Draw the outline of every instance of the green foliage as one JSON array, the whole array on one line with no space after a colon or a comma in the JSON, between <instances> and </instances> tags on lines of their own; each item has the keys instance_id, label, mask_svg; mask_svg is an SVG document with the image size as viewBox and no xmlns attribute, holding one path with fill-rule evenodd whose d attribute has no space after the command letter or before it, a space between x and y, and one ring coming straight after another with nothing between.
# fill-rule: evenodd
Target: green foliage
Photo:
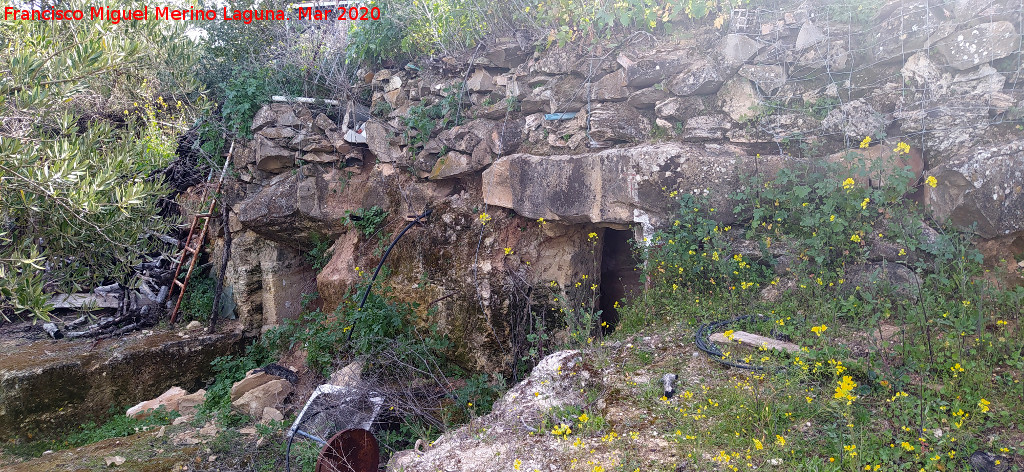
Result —
<instances>
[{"instance_id":1,"label":"green foliage","mask_svg":"<svg viewBox=\"0 0 1024 472\"><path fill-rule=\"evenodd\" d=\"M279 347L268 342L266 336L247 347L245 354L241 356L224 356L216 358L211 364L215 375L213 383L208 387L204 402L197 410L197 417L201 420L214 416L218 417L227 422L236 421L238 415L230 413L230 390L234 383L243 379L248 371L265 365L274 360L279 351ZM267 333L275 332L280 328L274 328Z\"/></svg>"},{"instance_id":2,"label":"green foliage","mask_svg":"<svg viewBox=\"0 0 1024 472\"><path fill-rule=\"evenodd\" d=\"M162 406L142 419L134 419L123 414L124 408L110 409L111 419L101 425L91 422L83 424L80 431L68 437L67 442L69 446L76 447L97 442L105 439L128 436L149 427L169 424L181 414L176 411L166 411Z\"/></svg>"},{"instance_id":3,"label":"green foliage","mask_svg":"<svg viewBox=\"0 0 1024 472\"><path fill-rule=\"evenodd\" d=\"M807 113L818 120L822 120L827 117L828 113L840 105L839 99L835 97L820 97L806 104Z\"/></svg>"},{"instance_id":4,"label":"green foliage","mask_svg":"<svg viewBox=\"0 0 1024 472\"><path fill-rule=\"evenodd\" d=\"M647 257L657 261L657 266L648 268L654 276L676 286L691 287L696 290L724 289L746 293L757 287L769 278L770 269L750 261L732 249L727 234L733 229L728 226L720 226L711 216L716 209L697 204L697 198L685 192L677 198L681 209L671 227L654 233Z\"/></svg>"},{"instance_id":5,"label":"green foliage","mask_svg":"<svg viewBox=\"0 0 1024 472\"><path fill-rule=\"evenodd\" d=\"M194 102L189 99L199 85L190 75L194 45L184 34L185 24L161 22L124 22L113 26L110 22L85 20L72 22L5 21L0 33L0 114L8 118L0 135L0 249L0 317L23 313L45 318L49 310L39 285L50 284L59 291L78 291L112 280L123 280L146 253L162 244L143 237L147 231L162 232L165 224L157 218L156 198L166 191L151 175L173 156L177 131L194 118ZM123 8L142 7L137 1ZM76 2L67 8L86 8Z\"/></svg>"},{"instance_id":6,"label":"green foliage","mask_svg":"<svg viewBox=\"0 0 1024 472\"><path fill-rule=\"evenodd\" d=\"M269 80L270 70L262 68L253 70L239 68L234 70L230 78L222 85L224 100L221 109L221 114L227 128L238 135L247 138L252 138L251 126L255 115L262 105L269 102L272 92L269 87Z\"/></svg>"},{"instance_id":7,"label":"green foliage","mask_svg":"<svg viewBox=\"0 0 1024 472\"><path fill-rule=\"evenodd\" d=\"M740 456L755 465L782 456L804 458L787 464L794 470L960 470L970 453L982 447L1007 457L1020 451L1016 440L1024 414L1016 405L1024 364L1024 333L1019 324L1024 311L1024 288L1004 286L999 273L986 271L981 254L973 244L970 231L956 231L930 221L938 233L923 233L923 217L905 196L910 178L902 152L896 150L872 168L855 160L783 171L769 178L749 177L735 197L734 229L715 224L712 210L688 197L679 198L691 213L654 237L645 262L652 287L621 313L620 333L673 331L672 337L689 338L697 325L748 314L764 314L721 328L751 332L796 343L802 350L788 355L726 342L719 345L727 360L761 365L769 370L739 375L737 369L724 370L719 380L684 390L673 399L660 399L658 384L625 389L624 396L641 396L660 430L698 461L697 467L717 468ZM727 242L732 236L760 243L763 252L750 264L764 269L746 273L734 267L718 267L707 260L706 251L717 249L723 260L729 254ZM898 285L884 277L850 271L868 261L869 248L876 244L894 248L880 266L900 265L914 271L921 281ZM769 283L791 282L773 302L763 302L749 296L736 303L745 284L765 284L773 271L779 275ZM638 346L624 369L637 370L659 362ZM767 249L780 250L795 258L781 271Z\"/></svg>"},{"instance_id":8,"label":"green foliage","mask_svg":"<svg viewBox=\"0 0 1024 472\"><path fill-rule=\"evenodd\" d=\"M801 263L812 261L815 266L832 270L848 262L863 259L867 241L884 229L874 227L881 213L904 214L906 206L903 200L911 174L900 155L892 154L889 159L880 159L874 163L875 168L868 168L859 161L848 160L845 164L824 163L798 170L784 169L769 181L753 176L734 197L739 203L734 211L737 215L750 216L750 223L745 238L761 241L766 245L781 241L792 243ZM887 182L886 186L873 188L862 185L869 180ZM883 171L887 167L895 170Z\"/></svg>"},{"instance_id":9,"label":"green foliage","mask_svg":"<svg viewBox=\"0 0 1024 472\"><path fill-rule=\"evenodd\" d=\"M378 6L381 11L381 21L354 22L349 32L348 60L350 64L374 64L442 52L447 53L476 45L488 32L488 18L498 11L505 12L511 11L511 5L507 6L486 3L481 0L427 0L421 1L396 0L372 1L367 7Z\"/></svg>"},{"instance_id":10,"label":"green foliage","mask_svg":"<svg viewBox=\"0 0 1024 472\"><path fill-rule=\"evenodd\" d=\"M401 48L404 37L404 28L392 13L391 5L399 2L385 1L369 3L379 7L382 13L380 21L373 21L354 23L348 32L349 46L347 50L347 61L352 64L376 64L381 62L394 60L409 53Z\"/></svg>"},{"instance_id":11,"label":"green foliage","mask_svg":"<svg viewBox=\"0 0 1024 472\"><path fill-rule=\"evenodd\" d=\"M374 103L371 110L371 114L376 117L383 120L387 119L390 114L393 110L391 104L385 100L379 100Z\"/></svg>"},{"instance_id":12,"label":"green foliage","mask_svg":"<svg viewBox=\"0 0 1024 472\"><path fill-rule=\"evenodd\" d=\"M490 412L494 403L506 389L505 383L503 378L497 375L483 373L466 378L466 385L454 392L454 397L460 401L459 407L464 405L470 414L474 416Z\"/></svg>"},{"instance_id":13,"label":"green foliage","mask_svg":"<svg viewBox=\"0 0 1024 472\"><path fill-rule=\"evenodd\" d=\"M457 86L453 87L446 87L442 92L443 98L430 105L422 103L410 108L408 115L402 118L407 128L406 133L409 143L410 152L416 156L435 132L439 132L460 124L461 119L458 115L458 108L462 98L463 90Z\"/></svg>"},{"instance_id":14,"label":"green foliage","mask_svg":"<svg viewBox=\"0 0 1024 472\"><path fill-rule=\"evenodd\" d=\"M198 277L194 277L190 279L185 295L180 308L185 313L190 315L191 319L202 321L208 320L213 311L213 304L215 293L215 287L216 281L212 275L207 274Z\"/></svg>"},{"instance_id":15,"label":"green foliage","mask_svg":"<svg viewBox=\"0 0 1024 472\"><path fill-rule=\"evenodd\" d=\"M333 253L330 249L333 243L330 239L317 233L311 234L312 244L312 248L306 252L305 257L315 271L319 271L324 268L331 258Z\"/></svg>"},{"instance_id":16,"label":"green foliage","mask_svg":"<svg viewBox=\"0 0 1024 472\"><path fill-rule=\"evenodd\" d=\"M678 24L695 20L713 19L716 27L721 28L733 8L743 4L743 0L603 0L597 2L580 0L556 0L541 3L523 2L496 3L483 0L385 0L368 3L381 8L381 21L354 23L349 31L348 63L364 65L391 64L423 55L453 55L475 46L489 34L507 34L511 28L529 28L545 35L548 48L555 43L561 45L582 40L595 40L616 33L630 33L637 30L661 32L670 31Z\"/></svg>"},{"instance_id":17,"label":"green foliage","mask_svg":"<svg viewBox=\"0 0 1024 472\"><path fill-rule=\"evenodd\" d=\"M362 209L352 212L347 212L346 219L346 225L350 225L360 231L364 236L369 237L376 233L382 224L386 221L388 214L386 210L378 206Z\"/></svg>"}]
</instances>

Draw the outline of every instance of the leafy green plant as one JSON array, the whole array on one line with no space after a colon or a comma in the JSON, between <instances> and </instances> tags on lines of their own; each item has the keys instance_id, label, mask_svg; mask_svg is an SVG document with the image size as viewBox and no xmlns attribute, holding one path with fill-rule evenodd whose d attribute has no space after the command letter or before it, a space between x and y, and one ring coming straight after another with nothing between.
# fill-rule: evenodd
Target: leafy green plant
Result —
<instances>
[{"instance_id":1,"label":"leafy green plant","mask_svg":"<svg viewBox=\"0 0 1024 472\"><path fill-rule=\"evenodd\" d=\"M208 273L198 277L193 277L190 281L180 308L182 312L187 313L193 319L201 321L207 321L213 311L213 304L216 280Z\"/></svg>"},{"instance_id":2,"label":"leafy green plant","mask_svg":"<svg viewBox=\"0 0 1024 472\"><path fill-rule=\"evenodd\" d=\"M390 114L393 110L392 105L387 101L382 99L375 102L371 110L371 114L376 117L380 119L386 119Z\"/></svg>"},{"instance_id":3,"label":"leafy green plant","mask_svg":"<svg viewBox=\"0 0 1024 472\"><path fill-rule=\"evenodd\" d=\"M333 243L330 239L317 233L311 234L312 248L305 253L305 258L310 264L314 271L319 271L325 267L332 257L331 247Z\"/></svg>"},{"instance_id":4,"label":"leafy green plant","mask_svg":"<svg viewBox=\"0 0 1024 472\"><path fill-rule=\"evenodd\" d=\"M430 105L420 104L410 108L408 115L402 119L407 128L406 135L409 140L410 151L414 156L419 152L435 132L439 132L459 124L461 119L458 115L458 107L462 100L463 90L457 87L446 87L442 92L443 97Z\"/></svg>"},{"instance_id":5,"label":"leafy green plant","mask_svg":"<svg viewBox=\"0 0 1024 472\"><path fill-rule=\"evenodd\" d=\"M699 204L693 195L685 193L678 196L680 209L676 219L670 227L654 233L647 257L659 262L648 269L652 275L677 287L692 287L698 290L718 289L722 288L747 294L770 278L770 269L751 261L733 250L726 236L734 228L720 225L710 216L715 209Z\"/></svg>"},{"instance_id":6,"label":"leafy green plant","mask_svg":"<svg viewBox=\"0 0 1024 472\"><path fill-rule=\"evenodd\" d=\"M808 114L817 119L822 120L834 109L840 105L839 99L835 97L820 97L805 105Z\"/></svg>"},{"instance_id":7,"label":"leafy green plant","mask_svg":"<svg viewBox=\"0 0 1024 472\"><path fill-rule=\"evenodd\" d=\"M263 68L257 69L237 68L233 72L231 77L222 85L224 97L221 114L228 129L238 135L247 138L251 138L252 134L250 127L257 111L270 100L271 92L269 86L269 80L270 70Z\"/></svg>"},{"instance_id":8,"label":"leafy green plant","mask_svg":"<svg viewBox=\"0 0 1024 472\"><path fill-rule=\"evenodd\" d=\"M347 212L346 219L346 225L350 225L360 231L363 235L368 237L377 232L379 228L387 218L388 212L380 206L374 206L373 207Z\"/></svg>"}]
</instances>

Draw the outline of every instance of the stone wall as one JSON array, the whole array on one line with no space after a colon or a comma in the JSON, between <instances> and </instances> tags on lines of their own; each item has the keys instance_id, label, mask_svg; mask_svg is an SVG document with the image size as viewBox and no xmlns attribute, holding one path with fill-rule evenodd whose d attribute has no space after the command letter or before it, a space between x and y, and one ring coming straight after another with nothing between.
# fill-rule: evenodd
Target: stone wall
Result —
<instances>
[{"instance_id":1,"label":"stone wall","mask_svg":"<svg viewBox=\"0 0 1024 472\"><path fill-rule=\"evenodd\" d=\"M230 277L240 312L255 325L271 324L298 312L290 309L315 275L302 258L316 232L336 240L331 261L315 278L325 307L334 307L379 260L380 248L414 215L429 207L435 212L424 226L413 229L391 257L388 283L399 297L420 303L423 324L437 324L459 337L461 358L470 367L506 370L517 353L516 327L546 302L550 281L569 287L585 275L600 277L600 249L587 236L604 228L634 228L640 236L669 221L675 207L667 195L673 191L706 194L715 207L732 208L727 199L745 173L771 173L783 167L837 159L873 135L868 150L857 150L856 159L883 159L902 140L913 149L896 164L912 166L919 200L935 219L975 229L981 238L998 242L988 255L1012 260L1024 250L1024 97L1020 2L984 0L907 1L885 4L869 21L853 21L824 1L737 10L720 30L709 25L666 38L635 34L603 42L547 47L502 37L463 57L425 59L401 68L359 71L354 100L335 108L277 103L264 107L253 122L254 139L233 157L239 176L232 225L240 231ZM366 236L341 223L348 212L376 205L388 209L390 217L378 236ZM430 106L456 105L457 125L426 134L406 124ZM930 175L938 180L934 188L922 183Z\"/></svg>"}]
</instances>

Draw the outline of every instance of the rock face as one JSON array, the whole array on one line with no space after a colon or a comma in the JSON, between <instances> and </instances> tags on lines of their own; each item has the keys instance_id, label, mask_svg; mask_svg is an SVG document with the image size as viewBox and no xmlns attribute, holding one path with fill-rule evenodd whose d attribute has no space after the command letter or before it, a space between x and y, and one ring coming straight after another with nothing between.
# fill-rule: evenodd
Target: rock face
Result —
<instances>
[{"instance_id":1,"label":"rock face","mask_svg":"<svg viewBox=\"0 0 1024 472\"><path fill-rule=\"evenodd\" d=\"M957 225L966 227L976 223L978 234L987 239L1024 231L1024 140L994 148L981 149L926 172L936 179L936 187L925 186L925 200L940 222L948 219Z\"/></svg>"},{"instance_id":2,"label":"rock face","mask_svg":"<svg viewBox=\"0 0 1024 472\"><path fill-rule=\"evenodd\" d=\"M484 201L489 204L512 209L520 215L552 221L650 225L660 226L673 214L672 202L664 197L662 188L710 196L712 207L728 208L728 189L736 187L742 172L754 172L756 158L761 172L776 171L787 163L787 158L780 156L762 156L758 158L727 147L695 144L667 143L609 150L588 154L553 156L518 154L502 157L483 173ZM732 212L722 212L722 217L728 219Z\"/></svg>"},{"instance_id":3,"label":"rock face","mask_svg":"<svg viewBox=\"0 0 1024 472\"><path fill-rule=\"evenodd\" d=\"M1017 51L1020 43L1020 36L1015 26L1006 20L978 25L971 29L950 35L937 44L938 50L950 67L959 70L963 70L1007 56Z\"/></svg>"}]
</instances>

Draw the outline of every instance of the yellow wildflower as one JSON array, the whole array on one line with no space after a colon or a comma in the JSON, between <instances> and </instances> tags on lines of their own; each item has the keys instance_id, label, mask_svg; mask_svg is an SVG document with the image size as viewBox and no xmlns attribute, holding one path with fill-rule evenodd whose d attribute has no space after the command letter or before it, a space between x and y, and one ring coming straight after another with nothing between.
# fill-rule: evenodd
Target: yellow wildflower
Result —
<instances>
[{"instance_id":1,"label":"yellow wildflower","mask_svg":"<svg viewBox=\"0 0 1024 472\"><path fill-rule=\"evenodd\" d=\"M937 186L937 179L933 176L928 176L925 181L927 185L932 186L930 187L934 188Z\"/></svg>"},{"instance_id":2,"label":"yellow wildflower","mask_svg":"<svg viewBox=\"0 0 1024 472\"><path fill-rule=\"evenodd\" d=\"M852 376L843 376L842 380L839 383L835 390L834 398L847 400L847 405L857 398L856 396L851 393L854 388L857 387L857 383L852 381Z\"/></svg>"},{"instance_id":3,"label":"yellow wildflower","mask_svg":"<svg viewBox=\"0 0 1024 472\"><path fill-rule=\"evenodd\" d=\"M849 190L851 190L855 185L855 180L851 178L847 178L847 179L843 181L842 185L844 189Z\"/></svg>"},{"instance_id":4,"label":"yellow wildflower","mask_svg":"<svg viewBox=\"0 0 1024 472\"><path fill-rule=\"evenodd\" d=\"M868 148L872 140L870 136L866 136L861 142L859 146L862 150Z\"/></svg>"}]
</instances>

